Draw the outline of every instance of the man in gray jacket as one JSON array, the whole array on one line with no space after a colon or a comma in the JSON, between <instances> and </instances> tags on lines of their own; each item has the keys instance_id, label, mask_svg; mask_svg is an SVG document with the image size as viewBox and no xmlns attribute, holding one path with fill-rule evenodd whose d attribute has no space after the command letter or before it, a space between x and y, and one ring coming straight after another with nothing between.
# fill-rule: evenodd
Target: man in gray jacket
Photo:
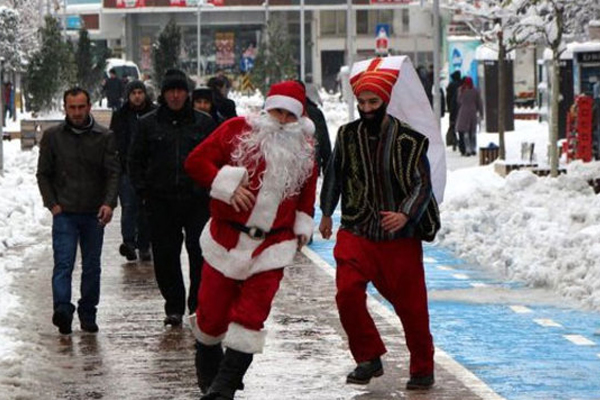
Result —
<instances>
[{"instance_id":1,"label":"man in gray jacket","mask_svg":"<svg viewBox=\"0 0 600 400\"><path fill-rule=\"evenodd\" d=\"M100 263L105 225L111 221L113 210L117 203L117 193L119 178L119 164L113 135L108 129L96 123L90 113L91 105L88 92L76 86L66 91L63 98L66 115L65 121L46 130L40 143L40 152L36 176L44 204L53 214L52 238L54 257L54 266L52 280L54 314L52 320L62 334L70 334L75 307L71 302L71 283L78 243L81 249L82 269L81 295L77 309L81 329L88 332L97 332L96 315L100 292Z\"/></svg>"}]
</instances>

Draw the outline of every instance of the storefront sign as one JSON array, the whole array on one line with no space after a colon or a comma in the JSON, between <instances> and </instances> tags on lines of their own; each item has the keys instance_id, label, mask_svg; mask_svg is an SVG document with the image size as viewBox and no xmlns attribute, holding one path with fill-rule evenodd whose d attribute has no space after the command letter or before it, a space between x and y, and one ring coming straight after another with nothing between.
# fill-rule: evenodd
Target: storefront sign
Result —
<instances>
[{"instance_id":1,"label":"storefront sign","mask_svg":"<svg viewBox=\"0 0 600 400\"><path fill-rule=\"evenodd\" d=\"M234 40L235 36L233 32L218 32L215 34L216 56L216 64L220 66L229 66L234 64L235 57L234 50Z\"/></svg>"},{"instance_id":2,"label":"storefront sign","mask_svg":"<svg viewBox=\"0 0 600 400\"><path fill-rule=\"evenodd\" d=\"M370 0L370 4L408 4L413 2L415 0Z\"/></svg>"}]
</instances>

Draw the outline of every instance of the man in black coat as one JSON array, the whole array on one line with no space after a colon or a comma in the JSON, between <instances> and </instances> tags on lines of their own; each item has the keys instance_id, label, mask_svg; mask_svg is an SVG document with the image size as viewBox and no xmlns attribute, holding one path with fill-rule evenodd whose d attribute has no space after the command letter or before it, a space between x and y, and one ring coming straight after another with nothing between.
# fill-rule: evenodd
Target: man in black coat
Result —
<instances>
[{"instance_id":1,"label":"man in black coat","mask_svg":"<svg viewBox=\"0 0 600 400\"><path fill-rule=\"evenodd\" d=\"M208 194L205 189L199 188L185 172L183 166L188 154L214 130L215 124L209 115L194 110L189 97L189 88L186 75L180 70L168 70L163 80L159 107L141 119L129 153L129 171L133 185L138 195L144 199L150 225L155 274L158 285L165 302L165 325L177 326L181 325L186 303L186 293L181 268L180 256L185 231L185 244L189 259L190 288L187 303L190 314L196 310L198 289L200 282L203 259L199 241L200 235L209 217Z\"/></svg>"},{"instance_id":2,"label":"man in black coat","mask_svg":"<svg viewBox=\"0 0 600 400\"><path fill-rule=\"evenodd\" d=\"M149 100L144 83L135 79L126 86L126 101L112 116L110 128L115 135L121 166L121 173L119 185L119 199L122 207L121 220L121 233L123 241L119 248L119 253L129 261L137 260L136 248L139 252L140 261L151 261L149 231L148 224L141 200L136 196L127 167L129 150L132 140L138 128L138 120L144 115L157 107Z\"/></svg>"},{"instance_id":3,"label":"man in black coat","mask_svg":"<svg viewBox=\"0 0 600 400\"><path fill-rule=\"evenodd\" d=\"M327 124L324 115L315 102L307 96L306 101L306 111L308 116L315 125L316 151L316 159L319 169L319 173L323 172L328 164L331 153L331 144L329 136Z\"/></svg>"},{"instance_id":4,"label":"man in black coat","mask_svg":"<svg viewBox=\"0 0 600 400\"><path fill-rule=\"evenodd\" d=\"M454 151L455 151L458 143L458 139L456 135L455 126L459 105L457 101L458 94L458 90L462 83L462 80L460 71L455 71L450 75L451 81L448 85L446 91L446 102L449 115L449 127L446 136L446 145L452 145Z\"/></svg>"},{"instance_id":5,"label":"man in black coat","mask_svg":"<svg viewBox=\"0 0 600 400\"><path fill-rule=\"evenodd\" d=\"M123 95L123 81L117 77L116 70L112 67L109 72L109 78L105 80L103 87L104 93L107 99L107 103L108 107L115 111L121 106L122 99Z\"/></svg>"}]
</instances>

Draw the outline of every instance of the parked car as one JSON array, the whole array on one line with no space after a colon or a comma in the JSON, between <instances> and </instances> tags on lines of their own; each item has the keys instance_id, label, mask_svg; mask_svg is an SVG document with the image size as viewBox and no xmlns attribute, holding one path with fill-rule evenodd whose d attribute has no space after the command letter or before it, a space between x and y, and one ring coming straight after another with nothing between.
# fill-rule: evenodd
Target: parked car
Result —
<instances>
[{"instance_id":1,"label":"parked car","mask_svg":"<svg viewBox=\"0 0 600 400\"><path fill-rule=\"evenodd\" d=\"M122 79L126 78L128 80L137 80L141 79L141 74L139 69L137 65L133 62L120 59L116 58L109 58L106 63L105 72L105 78L109 78L109 71L114 68L118 78Z\"/></svg>"}]
</instances>

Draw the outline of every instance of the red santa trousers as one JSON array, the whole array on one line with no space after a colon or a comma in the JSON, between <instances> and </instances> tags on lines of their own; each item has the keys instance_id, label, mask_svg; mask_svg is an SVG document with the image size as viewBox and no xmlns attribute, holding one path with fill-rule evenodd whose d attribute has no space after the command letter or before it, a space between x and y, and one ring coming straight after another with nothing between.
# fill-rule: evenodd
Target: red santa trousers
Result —
<instances>
[{"instance_id":1,"label":"red santa trousers","mask_svg":"<svg viewBox=\"0 0 600 400\"><path fill-rule=\"evenodd\" d=\"M385 353L386 349L372 318L367 309L366 287L368 283L372 282L381 295L392 304L403 325L407 347L410 353L410 375L421 376L432 374L434 369L434 348L429 326L429 318L423 262L422 245L420 239L404 238L389 241L375 242L341 229L338 233L334 253L337 265L336 278L337 291L336 300L342 325L348 336L351 353L357 363L373 359Z\"/></svg>"},{"instance_id":2,"label":"red santa trousers","mask_svg":"<svg viewBox=\"0 0 600 400\"><path fill-rule=\"evenodd\" d=\"M201 331L211 336L218 337L227 332L230 322L236 323L250 331L261 331L270 312L273 299L279 288L280 282L283 277L283 268L270 270L253 275L243 281L230 279L205 262L202 271L202 278L198 295L198 307L196 311L198 326Z\"/></svg>"}]
</instances>

